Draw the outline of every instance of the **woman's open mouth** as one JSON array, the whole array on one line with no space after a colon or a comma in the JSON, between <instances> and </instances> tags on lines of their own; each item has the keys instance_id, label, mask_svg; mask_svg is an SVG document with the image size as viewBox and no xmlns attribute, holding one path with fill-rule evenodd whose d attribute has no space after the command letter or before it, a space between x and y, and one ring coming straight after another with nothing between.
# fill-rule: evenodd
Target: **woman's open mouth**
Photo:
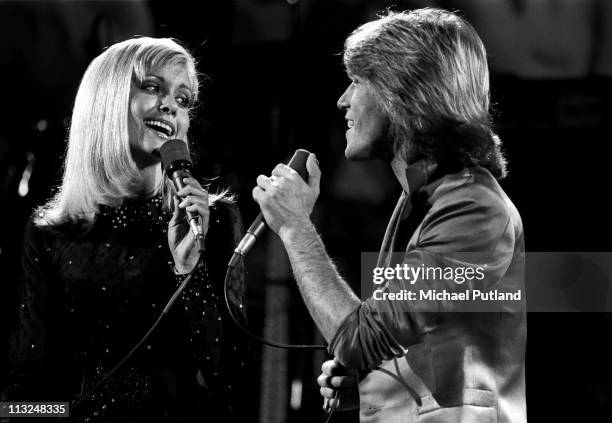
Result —
<instances>
[{"instance_id":1,"label":"woman's open mouth","mask_svg":"<svg viewBox=\"0 0 612 423\"><path fill-rule=\"evenodd\" d=\"M158 120L144 120L143 122L147 127L156 132L159 137L166 140L171 139L175 132L172 126L165 122Z\"/></svg>"}]
</instances>

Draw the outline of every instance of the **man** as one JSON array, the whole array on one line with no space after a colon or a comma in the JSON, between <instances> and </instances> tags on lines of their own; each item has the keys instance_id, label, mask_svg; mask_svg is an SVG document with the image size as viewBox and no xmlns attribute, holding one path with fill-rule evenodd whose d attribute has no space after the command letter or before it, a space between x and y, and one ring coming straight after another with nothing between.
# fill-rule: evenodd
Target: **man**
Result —
<instances>
[{"instance_id":1,"label":"man","mask_svg":"<svg viewBox=\"0 0 612 423\"><path fill-rule=\"evenodd\" d=\"M484 257L485 277L465 283L467 288L514 288L521 275L520 259L524 250L522 222L517 211L496 181L506 173L499 140L492 132L489 117L489 83L485 49L474 29L455 14L437 9L421 9L406 13L393 13L357 28L345 42L344 63L352 82L337 103L345 112L348 125L345 155L349 160L364 160L376 156L386 158L403 189L384 238L378 264L391 266L391 251L402 251L401 263L413 267L434 267L449 263L475 267L483 262L478 259L457 261L450 257L455 253L474 253L474 257ZM497 313L469 313L450 301L418 302L369 299L361 302L337 272L309 217L319 192L320 170L313 154L307 160L308 183L286 165L277 165L270 178L260 175L252 195L260 205L269 226L278 234L287 250L302 297L336 360L323 365L324 374L319 380L322 394L329 400L335 391L357 382L352 376L338 376L344 368L360 371L358 402L349 395L339 396L340 409L359 404L361 422L522 422L526 420L524 361L526 333L525 313L501 303ZM412 281L414 286L447 289L462 282L437 278ZM395 277L384 285L383 292L396 293L412 284Z\"/></svg>"}]
</instances>

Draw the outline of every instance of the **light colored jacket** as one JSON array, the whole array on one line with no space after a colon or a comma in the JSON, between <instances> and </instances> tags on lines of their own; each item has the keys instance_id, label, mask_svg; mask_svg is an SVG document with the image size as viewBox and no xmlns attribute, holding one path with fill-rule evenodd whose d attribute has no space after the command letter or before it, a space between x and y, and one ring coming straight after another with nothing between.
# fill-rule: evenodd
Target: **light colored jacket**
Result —
<instances>
[{"instance_id":1,"label":"light colored jacket","mask_svg":"<svg viewBox=\"0 0 612 423\"><path fill-rule=\"evenodd\" d=\"M359 385L361 423L456 422L473 422L521 423L526 421L524 362L526 339L526 315L523 303L511 305L501 301L496 312L461 312L453 302L415 303L407 301L377 301L370 297L344 321L328 348L345 367L361 370L362 378ZM391 251L402 251L403 262L413 266L439 266L441 256L459 252L486 254L486 279L466 282L464 288L475 289L497 288L508 291L520 289L524 279L524 247L522 223L519 213L492 175L482 167L469 167L457 173L445 175L417 189L419 201L410 201L403 192L389 223L379 258L379 266L391 265ZM450 287L456 282L441 280L420 280L411 285L442 290ZM385 292L395 292L408 287L406 280L390 280L384 288Z\"/></svg>"}]
</instances>

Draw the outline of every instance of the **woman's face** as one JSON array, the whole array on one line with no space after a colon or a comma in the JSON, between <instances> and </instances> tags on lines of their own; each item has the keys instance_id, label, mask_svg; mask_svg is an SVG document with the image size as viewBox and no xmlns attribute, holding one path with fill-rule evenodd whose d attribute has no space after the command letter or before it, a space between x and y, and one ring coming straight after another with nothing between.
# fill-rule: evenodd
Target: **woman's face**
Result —
<instances>
[{"instance_id":1,"label":"woman's face","mask_svg":"<svg viewBox=\"0 0 612 423\"><path fill-rule=\"evenodd\" d=\"M163 143L171 139L180 139L186 141L187 132L189 127L189 111L194 98L186 65L175 64L159 68L152 69L147 72L142 83L136 82L132 85L130 104L131 117L130 122L130 144L133 157L139 167L143 168L160 163L159 150Z\"/></svg>"}]
</instances>

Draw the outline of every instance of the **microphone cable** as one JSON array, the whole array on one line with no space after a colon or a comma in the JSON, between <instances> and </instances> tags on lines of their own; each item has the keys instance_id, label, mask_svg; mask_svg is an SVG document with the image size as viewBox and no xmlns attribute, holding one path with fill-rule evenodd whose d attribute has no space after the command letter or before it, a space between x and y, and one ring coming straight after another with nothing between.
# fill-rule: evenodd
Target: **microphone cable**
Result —
<instances>
[{"instance_id":1,"label":"microphone cable","mask_svg":"<svg viewBox=\"0 0 612 423\"><path fill-rule=\"evenodd\" d=\"M336 390L333 398L334 402L332 406L328 409L326 409L326 417L324 423L329 423L333 414L337 407L339 402L339 391Z\"/></svg>"},{"instance_id":2,"label":"microphone cable","mask_svg":"<svg viewBox=\"0 0 612 423\"><path fill-rule=\"evenodd\" d=\"M258 217L247 231L247 233L241 241L234 252L228 264L223 287L225 303L229 316L234 323L245 335L261 344L276 348L292 350L322 350L327 351L327 345L295 344L289 344L268 340L255 334L245 327L236 316L229 299L229 281L233 271L238 263L244 264L244 255L248 252L265 228L265 224L262 213ZM306 168L306 162L310 154L307 150L301 149L297 149L289 162L288 166L298 173L307 183L308 179L308 172ZM336 390L334 404L326 412L325 423L329 422L333 413L337 407L339 392Z\"/></svg>"},{"instance_id":3,"label":"microphone cable","mask_svg":"<svg viewBox=\"0 0 612 423\"><path fill-rule=\"evenodd\" d=\"M323 350L327 351L327 346L323 345L299 344L288 344L267 340L255 334L245 327L234 314L229 298L229 283L230 277L237 263L243 263L244 257L240 254L234 253L228 265L224 282L224 295L226 307L230 317L234 323L244 334L262 344L277 348L285 349L306 350Z\"/></svg>"},{"instance_id":4,"label":"microphone cable","mask_svg":"<svg viewBox=\"0 0 612 423\"><path fill-rule=\"evenodd\" d=\"M224 284L224 297L227 310L230 317L236 326L245 334L249 337L262 344L277 348L292 350L323 350L327 351L327 346L323 345L299 344L288 344L267 340L253 333L243 325L235 315L229 299L229 282L232 272L238 263L244 264L244 255L234 252L234 253L228 264ZM339 391L336 391L334 395L334 401L331 407L325 410L325 418L324 423L329 423L333 414L337 407L339 400Z\"/></svg>"},{"instance_id":5,"label":"microphone cable","mask_svg":"<svg viewBox=\"0 0 612 423\"><path fill-rule=\"evenodd\" d=\"M144 335L125 356L90 389L70 406L69 408L71 412L75 409L86 399L90 396L112 376L134 354L155 330L165 315L167 315L173 305L178 297L192 278L195 273L203 263L203 251L200 249L200 254L195 266L175 291L162 311L156 320Z\"/></svg>"}]
</instances>

